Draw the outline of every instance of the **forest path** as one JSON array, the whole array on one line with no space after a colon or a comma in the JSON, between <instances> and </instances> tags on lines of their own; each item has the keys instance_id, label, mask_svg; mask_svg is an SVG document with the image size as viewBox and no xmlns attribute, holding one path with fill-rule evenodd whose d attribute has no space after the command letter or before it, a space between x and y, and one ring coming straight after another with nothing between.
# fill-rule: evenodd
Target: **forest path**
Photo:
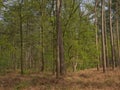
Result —
<instances>
[{"instance_id":1,"label":"forest path","mask_svg":"<svg viewBox=\"0 0 120 90\"><path fill-rule=\"evenodd\" d=\"M0 90L120 90L120 70L118 69L117 69L113 71L110 70L108 71L104 74L102 71L103 70L97 71L95 70L97 69L88 69L84 70L80 70L79 72L72 73L68 73L64 78L56 79L54 78L56 77L50 74L41 74L43 73L38 74L24 75L22 76L17 73L8 73L7 75L1 76L0 77Z\"/></svg>"}]
</instances>

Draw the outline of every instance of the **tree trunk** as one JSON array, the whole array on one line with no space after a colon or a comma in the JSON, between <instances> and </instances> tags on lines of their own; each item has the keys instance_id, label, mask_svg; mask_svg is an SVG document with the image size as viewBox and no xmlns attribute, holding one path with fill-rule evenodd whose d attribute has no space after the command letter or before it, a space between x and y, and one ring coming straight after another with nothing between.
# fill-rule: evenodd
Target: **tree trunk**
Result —
<instances>
[{"instance_id":1,"label":"tree trunk","mask_svg":"<svg viewBox=\"0 0 120 90\"><path fill-rule=\"evenodd\" d=\"M114 47L113 35L112 22L111 7L112 2L113 1L109 0L109 18L110 26L109 24L110 28L110 43L111 41L110 45L111 43L111 48L112 60L112 68L114 71L115 65L115 60Z\"/></svg>"},{"instance_id":2,"label":"tree trunk","mask_svg":"<svg viewBox=\"0 0 120 90\"><path fill-rule=\"evenodd\" d=\"M20 22L19 26L20 32L20 38L21 46L20 44L21 52L21 58L20 56L21 64L21 74L23 74L23 37L22 24L22 13L21 15L22 11L21 13L22 9L21 11L22 7L22 4L23 0L21 0L21 2L19 4L19 16Z\"/></svg>"},{"instance_id":3,"label":"tree trunk","mask_svg":"<svg viewBox=\"0 0 120 90\"><path fill-rule=\"evenodd\" d=\"M61 10L62 0L57 0L56 3L56 22L57 36L57 65L56 63L57 67L56 65L57 69L57 77L60 75L58 74L63 75L64 75L65 71L64 62L64 54L63 41L62 34L61 23L60 18ZM60 66L60 67L59 68L59 66Z\"/></svg>"},{"instance_id":4,"label":"tree trunk","mask_svg":"<svg viewBox=\"0 0 120 90\"><path fill-rule=\"evenodd\" d=\"M95 25L96 29L95 27L96 33L96 38L95 36L96 40L96 47L97 53L99 51L98 46L98 27L97 22L98 24L98 19L96 18L98 18L97 14L97 10L98 0L96 0L95 3ZM100 65L99 59L99 55L97 55L97 61L98 59L97 64L97 70L99 70L99 66L100 68L99 64Z\"/></svg>"},{"instance_id":5,"label":"tree trunk","mask_svg":"<svg viewBox=\"0 0 120 90\"><path fill-rule=\"evenodd\" d=\"M117 38L117 44L118 54L118 58L117 62L120 67L120 52L119 39L119 17L118 12L119 14L118 9L118 0L117 0L116 5L116 32L117 36L116 34Z\"/></svg>"},{"instance_id":6,"label":"tree trunk","mask_svg":"<svg viewBox=\"0 0 120 90\"><path fill-rule=\"evenodd\" d=\"M73 68L73 72L74 72L78 69L77 68L78 63L77 62L73 62L72 64Z\"/></svg>"},{"instance_id":7,"label":"tree trunk","mask_svg":"<svg viewBox=\"0 0 120 90\"><path fill-rule=\"evenodd\" d=\"M106 50L105 48L106 58L106 67L110 67L109 66L108 53L108 49L107 38L107 34L106 21L106 14L105 12L104 19L104 27L105 39L105 46Z\"/></svg>"},{"instance_id":8,"label":"tree trunk","mask_svg":"<svg viewBox=\"0 0 120 90\"><path fill-rule=\"evenodd\" d=\"M41 54L41 70L43 73L44 69L44 63L45 65L44 60L44 32L43 34L44 29L44 25L43 23L41 26L41 42L42 40L41 45L42 49ZM42 0L42 7L41 5L42 13L42 18L44 24L44 19L43 20L45 13L45 5L44 0Z\"/></svg>"},{"instance_id":9,"label":"tree trunk","mask_svg":"<svg viewBox=\"0 0 120 90\"><path fill-rule=\"evenodd\" d=\"M104 25L104 8L105 8L104 4L104 0L101 0L101 3L102 7L101 5L102 11L101 9L102 13L101 11L102 18L102 22L101 20L102 25L102 29L101 34L102 40L101 38L102 42L101 40L102 44L102 59L103 71L105 74L106 70L106 59L105 46L105 38Z\"/></svg>"},{"instance_id":10,"label":"tree trunk","mask_svg":"<svg viewBox=\"0 0 120 90\"><path fill-rule=\"evenodd\" d=\"M52 21L53 31L52 38L51 42L52 42L53 56L52 59L53 57L53 65L52 70L54 76L55 73L55 68L56 56L55 58L56 54L56 47L55 49L56 43L55 30L56 26L55 28L55 18L53 22ZM52 19L52 13L53 15L54 17L55 15L55 9L54 11L55 5L55 0L52 0L52 6L51 17Z\"/></svg>"},{"instance_id":11,"label":"tree trunk","mask_svg":"<svg viewBox=\"0 0 120 90\"><path fill-rule=\"evenodd\" d=\"M43 26L42 26L41 30L41 34L42 44L41 42L42 47L41 58L41 70L43 73L44 69L44 48L43 37L43 33L44 35L43 30Z\"/></svg>"}]
</instances>

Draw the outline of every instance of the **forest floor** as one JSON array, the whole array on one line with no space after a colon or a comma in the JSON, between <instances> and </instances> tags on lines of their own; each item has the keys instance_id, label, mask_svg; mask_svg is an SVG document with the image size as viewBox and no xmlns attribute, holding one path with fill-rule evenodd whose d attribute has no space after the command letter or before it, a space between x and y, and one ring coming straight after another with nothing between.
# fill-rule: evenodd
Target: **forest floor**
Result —
<instances>
[{"instance_id":1,"label":"forest floor","mask_svg":"<svg viewBox=\"0 0 120 90\"><path fill-rule=\"evenodd\" d=\"M7 75L1 76L0 77L0 90L120 90L120 70L118 69L117 69L113 71L110 70L108 71L104 74L102 71L103 70L97 71L95 70L97 69L88 69L84 70L80 70L79 72L71 73L67 74L64 78L56 79L54 78L56 77L50 74L35 74L25 75L21 76L20 74L13 72L15 73L8 73Z\"/></svg>"}]
</instances>

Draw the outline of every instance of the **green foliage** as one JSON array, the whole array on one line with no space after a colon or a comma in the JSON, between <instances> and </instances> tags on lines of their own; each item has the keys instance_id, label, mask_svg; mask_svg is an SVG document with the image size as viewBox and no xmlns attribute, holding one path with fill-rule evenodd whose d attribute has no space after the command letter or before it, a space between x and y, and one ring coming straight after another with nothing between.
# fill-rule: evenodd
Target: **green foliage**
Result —
<instances>
[{"instance_id":1,"label":"green foliage","mask_svg":"<svg viewBox=\"0 0 120 90\"><path fill-rule=\"evenodd\" d=\"M56 31L55 26L56 20L55 22L56 16L54 15L55 11L55 6L52 1L48 0L24 0L24 2L22 5L22 12L21 10L22 18L23 38L23 44L24 68L26 69L25 73L29 73L29 70L37 70L41 68L42 52L43 54L45 65L45 70L48 71L52 71L54 66L55 66L56 54ZM87 12L81 11L79 7L79 3L83 0L74 0L76 1L70 0L66 0L64 1L63 2L63 7L61 15L61 22L62 22L61 26L63 33L64 47L64 51L65 61L67 68L68 68L72 67L72 63L73 63L77 62L78 64L77 68L80 69L88 68L96 66L97 59L96 58L98 54L96 50L95 41L95 28L92 21L90 21L89 16L91 14L91 10L94 7L90 4L86 5L84 5L88 11L89 14L83 14ZM19 14L19 5L17 1L11 1L12 5L8 4L4 10L3 11L3 20L0 20L0 32L2 32L0 36L0 46L2 53L0 56L0 67L13 69L13 66L20 70L20 36L19 25L20 21ZM18 88L25 85L21 85L16 87L18 87Z\"/></svg>"}]
</instances>

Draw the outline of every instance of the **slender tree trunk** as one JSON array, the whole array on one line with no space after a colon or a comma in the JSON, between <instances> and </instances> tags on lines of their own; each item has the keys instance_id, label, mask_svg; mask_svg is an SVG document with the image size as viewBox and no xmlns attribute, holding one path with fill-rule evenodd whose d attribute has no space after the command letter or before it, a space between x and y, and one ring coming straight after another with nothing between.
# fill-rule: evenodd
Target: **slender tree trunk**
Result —
<instances>
[{"instance_id":1,"label":"slender tree trunk","mask_svg":"<svg viewBox=\"0 0 120 90\"><path fill-rule=\"evenodd\" d=\"M115 60L114 47L114 43L113 39L114 41L113 36L113 31L112 24L112 20L111 7L112 2L113 1L109 0L109 18L110 22L109 20L110 24L109 27L110 25L110 39L111 43L109 44L111 44L111 48L112 60L112 68L114 71L115 65Z\"/></svg>"},{"instance_id":2,"label":"slender tree trunk","mask_svg":"<svg viewBox=\"0 0 120 90\"><path fill-rule=\"evenodd\" d=\"M73 70L74 73L77 69L78 62L77 64L77 62L73 62L72 64Z\"/></svg>"},{"instance_id":3,"label":"slender tree trunk","mask_svg":"<svg viewBox=\"0 0 120 90\"><path fill-rule=\"evenodd\" d=\"M116 32L117 34L116 29L113 34L113 38L114 44L113 42L114 46L113 44L114 48L114 58L115 62L114 60L115 64L115 67L117 67L118 62L117 64L118 54L117 41L117 37ZM115 27L114 26L114 28L115 28Z\"/></svg>"},{"instance_id":4,"label":"slender tree trunk","mask_svg":"<svg viewBox=\"0 0 120 90\"><path fill-rule=\"evenodd\" d=\"M53 66L52 71L54 75L55 73L55 68L56 56L55 58L56 54L56 47L55 49L56 43L55 30L56 26L55 28L55 18L53 22L52 21L53 30L52 39L52 43L53 55ZM52 0L52 5L51 18L53 13L53 16L55 16L55 9L54 11L55 5L55 0Z\"/></svg>"},{"instance_id":5,"label":"slender tree trunk","mask_svg":"<svg viewBox=\"0 0 120 90\"><path fill-rule=\"evenodd\" d=\"M14 72L16 69L16 55L14 50L11 54L12 58L12 60L13 66L12 64L13 68ZM12 44L15 50L15 41L13 40Z\"/></svg>"},{"instance_id":6,"label":"slender tree trunk","mask_svg":"<svg viewBox=\"0 0 120 90\"><path fill-rule=\"evenodd\" d=\"M56 63L57 67L56 65L57 71L57 77L60 75L58 74L63 75L64 75L65 71L64 62L64 54L63 41L62 34L61 23L60 18L61 10L62 0L57 0L56 3L56 22L57 36L57 65ZM59 66L60 66L60 67L59 68Z\"/></svg>"},{"instance_id":7,"label":"slender tree trunk","mask_svg":"<svg viewBox=\"0 0 120 90\"><path fill-rule=\"evenodd\" d=\"M96 31L96 47L97 53L99 51L98 46L98 27L97 22L98 24L98 20L97 17L98 19L97 14L97 10L98 0L96 0L95 3L95 25L96 29L95 27ZM97 58L98 62L97 63L97 69L98 71L100 67L99 64L100 66L99 56L98 54Z\"/></svg>"},{"instance_id":8,"label":"slender tree trunk","mask_svg":"<svg viewBox=\"0 0 120 90\"><path fill-rule=\"evenodd\" d=\"M105 8L104 4L104 0L101 0L101 3L102 7L101 5L102 11L101 13L102 17L102 30L101 35L102 39L101 43L102 41L102 59L103 71L105 74L106 70L106 59L105 46L105 39L104 26L104 8Z\"/></svg>"},{"instance_id":9,"label":"slender tree trunk","mask_svg":"<svg viewBox=\"0 0 120 90\"><path fill-rule=\"evenodd\" d=\"M21 0L21 2L19 4L19 11L20 9L19 14L20 24L19 29L20 27L20 36L21 46L20 44L21 50L21 59L20 57L21 63L21 74L23 74L23 37L22 24L22 13L21 15L22 11L21 13L22 9L22 4L23 0Z\"/></svg>"},{"instance_id":10,"label":"slender tree trunk","mask_svg":"<svg viewBox=\"0 0 120 90\"><path fill-rule=\"evenodd\" d=\"M44 69L44 63L45 65L44 60L44 32L43 34L44 28L44 24L43 24L41 26L41 42L42 40L41 45L42 49L41 56L41 70L43 73ZM41 7L42 11L42 18L43 18L45 14L45 8L44 10L45 6L44 8L45 3L43 2L46 0L42 0L42 9ZM41 20L43 20L43 23L44 23L44 19Z\"/></svg>"},{"instance_id":11,"label":"slender tree trunk","mask_svg":"<svg viewBox=\"0 0 120 90\"><path fill-rule=\"evenodd\" d=\"M60 74L63 75L65 74L65 70L64 57L64 52L63 41L63 37L61 25L60 16L59 18L59 22L60 20L59 25L60 25L59 28L59 34L58 32L59 40L59 52L60 56L59 54L60 58L59 56L60 60ZM60 4L59 12L60 12L61 12L62 0L59 0ZM60 13L58 13L60 14L62 13Z\"/></svg>"},{"instance_id":12,"label":"slender tree trunk","mask_svg":"<svg viewBox=\"0 0 120 90\"><path fill-rule=\"evenodd\" d=\"M57 36L57 52L56 50L57 54L56 67L56 77L59 78L60 74L60 57L59 59L60 56L59 51L60 53L59 48L60 50L59 45L59 38L60 24L60 0L56 0L56 22Z\"/></svg>"},{"instance_id":13,"label":"slender tree trunk","mask_svg":"<svg viewBox=\"0 0 120 90\"><path fill-rule=\"evenodd\" d=\"M118 8L118 0L117 0L116 5L116 30L117 38L117 42L118 54L118 62L117 60L119 67L120 65L120 52L119 39L119 21Z\"/></svg>"},{"instance_id":14,"label":"slender tree trunk","mask_svg":"<svg viewBox=\"0 0 120 90\"><path fill-rule=\"evenodd\" d=\"M43 38L44 40L43 36L44 32L43 34L43 26L41 29L41 34L42 44L41 42L42 47L41 58L41 64L42 62L41 66L41 70L43 73L44 69L44 47Z\"/></svg>"},{"instance_id":15,"label":"slender tree trunk","mask_svg":"<svg viewBox=\"0 0 120 90\"><path fill-rule=\"evenodd\" d=\"M109 66L108 53L108 49L107 38L107 34L106 21L106 14L105 12L104 19L104 27L105 39L105 46L106 50L105 48L106 58L106 67L110 67Z\"/></svg>"}]
</instances>

